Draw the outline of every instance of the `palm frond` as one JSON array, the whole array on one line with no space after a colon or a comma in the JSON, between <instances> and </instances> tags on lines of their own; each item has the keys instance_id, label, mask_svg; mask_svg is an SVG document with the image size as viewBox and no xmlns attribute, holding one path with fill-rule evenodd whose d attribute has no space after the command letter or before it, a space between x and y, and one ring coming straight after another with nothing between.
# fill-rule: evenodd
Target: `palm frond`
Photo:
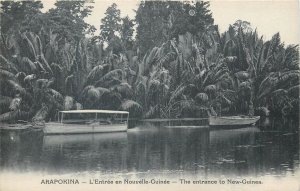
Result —
<instances>
[{"instance_id":1,"label":"palm frond","mask_svg":"<svg viewBox=\"0 0 300 191\"><path fill-rule=\"evenodd\" d=\"M49 108L45 105L43 105L37 112L32 119L33 122L37 122L44 121L46 118L49 112Z\"/></svg>"},{"instance_id":2,"label":"palm frond","mask_svg":"<svg viewBox=\"0 0 300 191\"><path fill-rule=\"evenodd\" d=\"M208 101L208 99L209 99L207 94L205 93L199 93L195 96L195 100L200 102L203 103Z\"/></svg>"},{"instance_id":3,"label":"palm frond","mask_svg":"<svg viewBox=\"0 0 300 191\"><path fill-rule=\"evenodd\" d=\"M55 90L50 88L49 90L52 96L57 100L63 100L63 97L61 93Z\"/></svg>"},{"instance_id":4,"label":"palm frond","mask_svg":"<svg viewBox=\"0 0 300 191\"><path fill-rule=\"evenodd\" d=\"M12 73L6 70L0 69L0 76L2 80L7 79L15 79L15 75Z\"/></svg>"},{"instance_id":5,"label":"palm frond","mask_svg":"<svg viewBox=\"0 0 300 191\"><path fill-rule=\"evenodd\" d=\"M74 104L74 100L73 97L69 96L66 96L64 99L64 105L63 103L64 110L71 110L72 109Z\"/></svg>"},{"instance_id":6,"label":"palm frond","mask_svg":"<svg viewBox=\"0 0 300 191\"><path fill-rule=\"evenodd\" d=\"M282 72L284 73L279 73L279 80L281 83L293 80L298 80L299 82L300 76L300 71L298 70L289 70L291 71Z\"/></svg>"},{"instance_id":7,"label":"palm frond","mask_svg":"<svg viewBox=\"0 0 300 191\"><path fill-rule=\"evenodd\" d=\"M63 70L63 68L59 65L55 63L52 63L51 66L51 68L54 73L54 75L58 76L62 74Z\"/></svg>"},{"instance_id":8,"label":"palm frond","mask_svg":"<svg viewBox=\"0 0 300 191\"><path fill-rule=\"evenodd\" d=\"M251 83L247 81L243 82L239 84L239 89L251 89Z\"/></svg>"},{"instance_id":9,"label":"palm frond","mask_svg":"<svg viewBox=\"0 0 300 191\"><path fill-rule=\"evenodd\" d=\"M269 116L270 110L266 107L259 107L255 109L255 112L259 114L257 115L264 116Z\"/></svg>"},{"instance_id":10,"label":"palm frond","mask_svg":"<svg viewBox=\"0 0 300 191\"><path fill-rule=\"evenodd\" d=\"M272 86L276 85L278 82L278 75L274 73L271 73L263 79L259 87L259 91L261 91L266 88Z\"/></svg>"},{"instance_id":11,"label":"palm frond","mask_svg":"<svg viewBox=\"0 0 300 191\"><path fill-rule=\"evenodd\" d=\"M103 76L103 68L105 68L101 65L97 65L99 66L95 66L89 73L87 77L87 82L90 83L91 83L98 80L99 78Z\"/></svg>"},{"instance_id":12,"label":"palm frond","mask_svg":"<svg viewBox=\"0 0 300 191\"><path fill-rule=\"evenodd\" d=\"M37 56L35 48L33 44L35 42L33 42L27 37L26 32L25 32L21 34L21 37L26 44L25 44L27 47L27 51L29 51L30 55L31 53L30 57L36 59L37 59Z\"/></svg>"},{"instance_id":13,"label":"palm frond","mask_svg":"<svg viewBox=\"0 0 300 191\"><path fill-rule=\"evenodd\" d=\"M278 89L276 90L271 93L273 97L278 97L276 98L283 96L284 96L289 92L286 90L282 89Z\"/></svg>"},{"instance_id":14,"label":"palm frond","mask_svg":"<svg viewBox=\"0 0 300 191\"><path fill-rule=\"evenodd\" d=\"M46 70L40 61L36 60L38 61L35 61L36 65L38 69L38 70L42 72L42 71L45 72L46 72Z\"/></svg>"},{"instance_id":15,"label":"palm frond","mask_svg":"<svg viewBox=\"0 0 300 191\"><path fill-rule=\"evenodd\" d=\"M216 92L217 88L216 85L212 84L207 86L204 88L205 93L206 92L210 92L212 93Z\"/></svg>"},{"instance_id":16,"label":"palm frond","mask_svg":"<svg viewBox=\"0 0 300 191\"><path fill-rule=\"evenodd\" d=\"M16 73L18 71L14 63L13 63L8 60L2 55L0 55L0 68L2 69L6 69L12 72Z\"/></svg>"},{"instance_id":17,"label":"palm frond","mask_svg":"<svg viewBox=\"0 0 300 191\"><path fill-rule=\"evenodd\" d=\"M21 104L22 99L18 97L13 99L12 99L9 107L11 111L12 110L13 111L18 110Z\"/></svg>"},{"instance_id":18,"label":"palm frond","mask_svg":"<svg viewBox=\"0 0 300 191\"><path fill-rule=\"evenodd\" d=\"M186 86L180 85L171 93L171 96L169 100L169 104L175 100L177 98L181 96L184 92L186 88Z\"/></svg>"},{"instance_id":19,"label":"palm frond","mask_svg":"<svg viewBox=\"0 0 300 191\"><path fill-rule=\"evenodd\" d=\"M24 94L22 93L26 93L26 90L15 81L11 80L7 80L8 84L12 87L12 89L19 93Z\"/></svg>"},{"instance_id":20,"label":"palm frond","mask_svg":"<svg viewBox=\"0 0 300 191\"><path fill-rule=\"evenodd\" d=\"M190 108L188 109L193 108L196 106L195 102L191 99L184 99L179 102L180 108L181 110L186 108Z\"/></svg>"},{"instance_id":21,"label":"palm frond","mask_svg":"<svg viewBox=\"0 0 300 191\"><path fill-rule=\"evenodd\" d=\"M53 72L49 64L48 63L48 62L45 58L43 54L42 53L39 57L39 60L38 61L42 64L45 69L47 69L47 71L48 73L53 74Z\"/></svg>"},{"instance_id":22,"label":"palm frond","mask_svg":"<svg viewBox=\"0 0 300 191\"><path fill-rule=\"evenodd\" d=\"M103 97L101 96L103 95L110 92L110 90L106 88L100 87L98 87L96 88L99 93L99 98Z\"/></svg>"},{"instance_id":23,"label":"palm frond","mask_svg":"<svg viewBox=\"0 0 300 191\"><path fill-rule=\"evenodd\" d=\"M149 110L144 114L144 118L151 118L155 116L156 113L157 115L157 105L155 106L150 106Z\"/></svg>"},{"instance_id":24,"label":"palm frond","mask_svg":"<svg viewBox=\"0 0 300 191\"><path fill-rule=\"evenodd\" d=\"M220 97L222 100L223 101L228 105L231 105L232 103L232 101L223 94L220 94Z\"/></svg>"},{"instance_id":25,"label":"palm frond","mask_svg":"<svg viewBox=\"0 0 300 191\"><path fill-rule=\"evenodd\" d=\"M234 74L238 79L243 81L248 79L250 76L248 72L246 71L240 71Z\"/></svg>"},{"instance_id":26,"label":"palm frond","mask_svg":"<svg viewBox=\"0 0 300 191\"><path fill-rule=\"evenodd\" d=\"M101 77L99 81L105 81L113 78L120 79L121 79L123 72L124 71L120 69L116 69L114 70L113 70L107 73L102 77Z\"/></svg>"},{"instance_id":27,"label":"palm frond","mask_svg":"<svg viewBox=\"0 0 300 191\"><path fill-rule=\"evenodd\" d=\"M100 91L95 88L90 88L87 93L88 98L92 100L99 100L101 96Z\"/></svg>"},{"instance_id":28,"label":"palm frond","mask_svg":"<svg viewBox=\"0 0 300 191\"><path fill-rule=\"evenodd\" d=\"M74 75L73 74L69 76L68 76L65 81L66 92L71 93L72 93L73 89L73 85Z\"/></svg>"},{"instance_id":29,"label":"palm frond","mask_svg":"<svg viewBox=\"0 0 300 191\"><path fill-rule=\"evenodd\" d=\"M120 108L123 110L127 110L127 111L131 110L140 111L142 110L142 106L138 103L132 100L126 100L122 102Z\"/></svg>"},{"instance_id":30,"label":"palm frond","mask_svg":"<svg viewBox=\"0 0 300 191\"><path fill-rule=\"evenodd\" d=\"M4 96L0 95L0 113L4 113L2 112L7 111L5 112L9 111L9 107L13 98L6 96Z\"/></svg>"},{"instance_id":31,"label":"palm frond","mask_svg":"<svg viewBox=\"0 0 300 191\"><path fill-rule=\"evenodd\" d=\"M168 53L164 56L159 59L158 65L161 66L167 67L165 66L167 66L166 64L171 62L175 59L176 53L174 52L170 52Z\"/></svg>"},{"instance_id":32,"label":"palm frond","mask_svg":"<svg viewBox=\"0 0 300 191\"><path fill-rule=\"evenodd\" d=\"M16 111L11 111L4 113L0 115L0 121L5 121L14 120L18 118L18 110Z\"/></svg>"},{"instance_id":33,"label":"palm frond","mask_svg":"<svg viewBox=\"0 0 300 191\"><path fill-rule=\"evenodd\" d=\"M29 82L35 79L36 79L36 75L35 74L31 74L31 75L24 76L26 77L22 80L25 82ZM22 75L23 77L23 74L19 74ZM18 79L19 79L19 78L18 77Z\"/></svg>"},{"instance_id":34,"label":"palm frond","mask_svg":"<svg viewBox=\"0 0 300 191\"><path fill-rule=\"evenodd\" d=\"M115 89L120 93L124 96L122 97L129 97L133 95L133 91L132 88L128 83L124 82L120 84L115 86L116 87L112 89Z\"/></svg>"},{"instance_id":35,"label":"palm frond","mask_svg":"<svg viewBox=\"0 0 300 191\"><path fill-rule=\"evenodd\" d=\"M26 68L26 72L27 71L30 73L34 73L37 69L37 67L35 63L31 61L28 57L23 57L21 62L23 62L21 63L25 66L27 66Z\"/></svg>"},{"instance_id":36,"label":"palm frond","mask_svg":"<svg viewBox=\"0 0 300 191\"><path fill-rule=\"evenodd\" d=\"M161 81L154 79L150 81L149 82L149 86L148 84L149 90L153 89L151 90L157 90L158 86L159 88L160 82Z\"/></svg>"},{"instance_id":37,"label":"palm frond","mask_svg":"<svg viewBox=\"0 0 300 191\"><path fill-rule=\"evenodd\" d=\"M287 90L289 95L289 96L297 98L299 98L300 89L300 85L295 85L297 86L294 86L290 88Z\"/></svg>"},{"instance_id":38,"label":"palm frond","mask_svg":"<svg viewBox=\"0 0 300 191\"><path fill-rule=\"evenodd\" d=\"M237 59L237 57L235 56L226 56L226 58L224 60L225 62L230 63L234 63Z\"/></svg>"},{"instance_id":39,"label":"palm frond","mask_svg":"<svg viewBox=\"0 0 300 191\"><path fill-rule=\"evenodd\" d=\"M36 87L40 89L43 89L48 87L48 84L49 80L47 79L38 79L35 83Z\"/></svg>"},{"instance_id":40,"label":"palm frond","mask_svg":"<svg viewBox=\"0 0 300 191\"><path fill-rule=\"evenodd\" d=\"M11 111L4 113L0 115L0 121L6 121L13 122L17 122L17 120L30 120L29 117L31 117L31 112L27 112L19 110L14 110L16 111Z\"/></svg>"},{"instance_id":41,"label":"palm frond","mask_svg":"<svg viewBox=\"0 0 300 191\"><path fill-rule=\"evenodd\" d=\"M77 102L75 104L75 108L76 110L80 110L84 108L83 107L81 103Z\"/></svg>"},{"instance_id":42,"label":"palm frond","mask_svg":"<svg viewBox=\"0 0 300 191\"><path fill-rule=\"evenodd\" d=\"M83 98L87 98L87 99L95 101L100 99L102 96L103 95L110 92L108 89L101 87L95 87L91 85L86 87L85 87L81 94L82 99Z\"/></svg>"},{"instance_id":43,"label":"palm frond","mask_svg":"<svg viewBox=\"0 0 300 191\"><path fill-rule=\"evenodd\" d=\"M96 88L94 86L90 85L89 85L87 86L83 89L81 93L81 97L83 97L83 98L87 96L88 89L89 90L92 88Z\"/></svg>"}]
</instances>

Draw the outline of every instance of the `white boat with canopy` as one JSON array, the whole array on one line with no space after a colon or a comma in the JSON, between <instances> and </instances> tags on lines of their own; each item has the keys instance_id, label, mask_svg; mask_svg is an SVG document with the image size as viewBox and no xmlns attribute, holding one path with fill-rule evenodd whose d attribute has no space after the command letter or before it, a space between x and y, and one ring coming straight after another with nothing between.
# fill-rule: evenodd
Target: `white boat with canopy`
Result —
<instances>
[{"instance_id":1,"label":"white boat with canopy","mask_svg":"<svg viewBox=\"0 0 300 191\"><path fill-rule=\"evenodd\" d=\"M64 134L85 133L95 133L112 132L116 132L127 131L128 127L129 112L125 111L100 110L99 110L70 110L66 111L58 111L58 122L52 122L46 123L43 129L44 134Z\"/></svg>"}]
</instances>

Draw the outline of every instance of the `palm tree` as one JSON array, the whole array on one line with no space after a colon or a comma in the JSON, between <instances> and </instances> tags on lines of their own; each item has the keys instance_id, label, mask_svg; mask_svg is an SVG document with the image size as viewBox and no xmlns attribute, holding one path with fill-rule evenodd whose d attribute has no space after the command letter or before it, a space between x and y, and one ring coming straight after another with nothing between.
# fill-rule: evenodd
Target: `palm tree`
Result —
<instances>
[{"instance_id":1,"label":"palm tree","mask_svg":"<svg viewBox=\"0 0 300 191\"><path fill-rule=\"evenodd\" d=\"M60 107L60 103L62 96L59 92L54 89L53 84L55 80L53 73L53 69L56 69L56 75L58 75L61 69L58 65L54 63L50 66L45 58L43 51L43 47L39 36L31 32L20 33L12 34L6 42L6 48L7 46L6 54L7 58L0 54L1 60L1 76L4 89L3 94L5 94L12 99L4 99L7 101L11 100L10 112L9 110L2 111L1 120L6 120L23 119L30 120L41 107L43 103L50 106Z\"/></svg>"},{"instance_id":2,"label":"palm tree","mask_svg":"<svg viewBox=\"0 0 300 191\"><path fill-rule=\"evenodd\" d=\"M274 107L276 105L280 105L279 108L290 108L288 92L287 90L293 87L297 87L299 83L299 67L297 67L298 57L298 50L297 46L288 46L286 49L280 41L280 37L278 33L274 35L270 41L264 42L262 37L259 38L256 31L252 32L252 31L246 33L240 28L235 32L231 26L228 31L223 34L221 43L224 53L227 57L226 61L229 68L232 82L232 89L238 94L235 105L242 107L237 108L240 112L245 111L252 103L256 110L264 111L267 115L269 109L275 112ZM280 104L274 103L273 97L281 98Z\"/></svg>"}]
</instances>

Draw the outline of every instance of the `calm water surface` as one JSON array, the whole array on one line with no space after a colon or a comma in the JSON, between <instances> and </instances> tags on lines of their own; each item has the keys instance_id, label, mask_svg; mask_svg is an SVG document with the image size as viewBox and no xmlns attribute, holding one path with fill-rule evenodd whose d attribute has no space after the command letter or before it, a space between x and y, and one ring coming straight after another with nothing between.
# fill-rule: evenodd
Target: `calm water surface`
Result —
<instances>
[{"instance_id":1,"label":"calm water surface","mask_svg":"<svg viewBox=\"0 0 300 191\"><path fill-rule=\"evenodd\" d=\"M1 131L0 170L19 173L26 172L38 172L48 174L62 174L87 172L91 173L112 174L116 173L123 174L133 173L137 174L166 173L176 173L206 176L220 176L224 175L243 176L292 176L299 168L299 124L291 120L268 120L261 120L260 125L245 128L225 130L210 130L206 128L187 128L169 127L169 123L142 123L124 133L87 134L81 135L59 135L43 136L42 132L32 131Z\"/></svg>"}]
</instances>

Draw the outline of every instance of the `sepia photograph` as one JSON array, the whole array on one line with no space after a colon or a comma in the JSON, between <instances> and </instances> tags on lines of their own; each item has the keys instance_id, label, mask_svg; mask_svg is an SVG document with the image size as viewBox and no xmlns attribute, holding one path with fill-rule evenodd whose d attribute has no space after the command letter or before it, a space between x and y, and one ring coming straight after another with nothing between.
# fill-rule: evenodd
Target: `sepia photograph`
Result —
<instances>
[{"instance_id":1,"label":"sepia photograph","mask_svg":"<svg viewBox=\"0 0 300 191\"><path fill-rule=\"evenodd\" d=\"M184 1L162 0L88 0L84 1L60 0L0 0L0 191L97 191L101 190L122 191L192 191L196 190L211 191L300 191L299 130L300 67L299 60L300 26L300 9L298 0L190 0Z\"/></svg>"}]
</instances>

